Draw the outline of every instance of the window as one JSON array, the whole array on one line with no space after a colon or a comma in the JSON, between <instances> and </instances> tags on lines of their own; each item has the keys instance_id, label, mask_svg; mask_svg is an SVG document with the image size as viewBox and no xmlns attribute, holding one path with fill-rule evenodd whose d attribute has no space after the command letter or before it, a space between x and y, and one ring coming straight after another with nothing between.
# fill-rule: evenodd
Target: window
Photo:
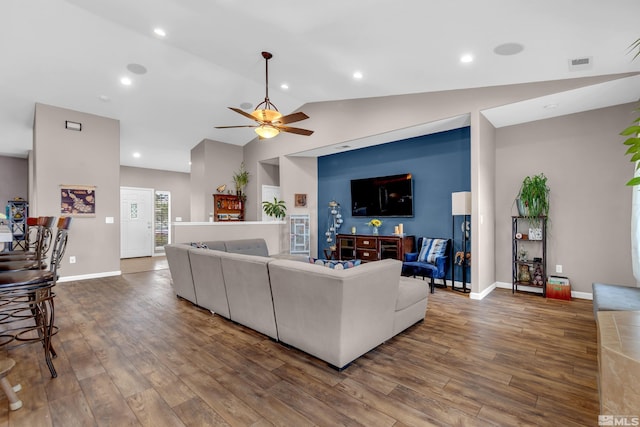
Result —
<instances>
[{"instance_id":1,"label":"window","mask_svg":"<svg viewBox=\"0 0 640 427\"><path fill-rule=\"evenodd\" d=\"M154 229L155 251L164 251L164 245L171 243L170 228L170 191L155 191L154 212L154 221L155 225Z\"/></svg>"}]
</instances>

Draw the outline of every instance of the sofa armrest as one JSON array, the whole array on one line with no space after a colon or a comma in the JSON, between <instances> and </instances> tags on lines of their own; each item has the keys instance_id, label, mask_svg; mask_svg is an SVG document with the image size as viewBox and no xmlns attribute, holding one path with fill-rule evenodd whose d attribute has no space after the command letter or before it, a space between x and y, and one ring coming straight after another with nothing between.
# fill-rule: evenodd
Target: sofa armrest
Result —
<instances>
[{"instance_id":1,"label":"sofa armrest","mask_svg":"<svg viewBox=\"0 0 640 427\"><path fill-rule=\"evenodd\" d=\"M413 262L417 261L418 257L419 254L417 252L414 252L410 253L405 253L404 256L404 261L407 262Z\"/></svg>"}]
</instances>

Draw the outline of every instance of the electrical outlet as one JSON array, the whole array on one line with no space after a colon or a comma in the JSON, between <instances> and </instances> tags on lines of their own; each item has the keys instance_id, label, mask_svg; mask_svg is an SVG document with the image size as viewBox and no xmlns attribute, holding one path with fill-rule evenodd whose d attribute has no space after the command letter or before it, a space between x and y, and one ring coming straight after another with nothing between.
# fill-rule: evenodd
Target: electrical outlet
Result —
<instances>
[{"instance_id":1,"label":"electrical outlet","mask_svg":"<svg viewBox=\"0 0 640 427\"><path fill-rule=\"evenodd\" d=\"M76 263L76 257L74 256L70 256L69 259L69 263L72 264Z\"/></svg>"},{"instance_id":2,"label":"electrical outlet","mask_svg":"<svg viewBox=\"0 0 640 427\"><path fill-rule=\"evenodd\" d=\"M563 271L563 266L561 265L556 265L556 273L562 273Z\"/></svg>"}]
</instances>

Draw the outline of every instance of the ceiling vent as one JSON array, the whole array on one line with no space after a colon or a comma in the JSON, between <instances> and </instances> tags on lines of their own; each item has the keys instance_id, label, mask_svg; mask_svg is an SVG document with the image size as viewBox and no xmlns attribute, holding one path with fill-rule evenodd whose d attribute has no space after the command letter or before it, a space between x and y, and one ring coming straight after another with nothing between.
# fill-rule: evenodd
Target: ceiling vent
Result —
<instances>
[{"instance_id":1,"label":"ceiling vent","mask_svg":"<svg viewBox=\"0 0 640 427\"><path fill-rule=\"evenodd\" d=\"M580 58L568 59L569 71L578 71L582 70L591 69L592 67L593 57L584 57Z\"/></svg>"}]
</instances>

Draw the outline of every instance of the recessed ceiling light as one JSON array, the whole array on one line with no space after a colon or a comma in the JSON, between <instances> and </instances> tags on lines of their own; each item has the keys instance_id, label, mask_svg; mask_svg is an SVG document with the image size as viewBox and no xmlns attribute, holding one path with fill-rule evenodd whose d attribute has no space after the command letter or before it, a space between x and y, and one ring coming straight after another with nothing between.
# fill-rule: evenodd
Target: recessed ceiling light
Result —
<instances>
[{"instance_id":1,"label":"recessed ceiling light","mask_svg":"<svg viewBox=\"0 0 640 427\"><path fill-rule=\"evenodd\" d=\"M133 155L134 158L140 158L141 156L142 155L138 152L134 152Z\"/></svg>"},{"instance_id":2,"label":"recessed ceiling light","mask_svg":"<svg viewBox=\"0 0 640 427\"><path fill-rule=\"evenodd\" d=\"M153 30L154 34L158 36L158 37L162 37L162 38L166 37L166 33L165 30L159 27L158 27Z\"/></svg>"},{"instance_id":3,"label":"recessed ceiling light","mask_svg":"<svg viewBox=\"0 0 640 427\"><path fill-rule=\"evenodd\" d=\"M464 63L468 63L473 62L474 59L472 55L470 54L465 54L460 57L460 62Z\"/></svg>"},{"instance_id":4,"label":"recessed ceiling light","mask_svg":"<svg viewBox=\"0 0 640 427\"><path fill-rule=\"evenodd\" d=\"M353 74L353 78L359 80L363 78L363 73L359 71L355 71Z\"/></svg>"},{"instance_id":5,"label":"recessed ceiling light","mask_svg":"<svg viewBox=\"0 0 640 427\"><path fill-rule=\"evenodd\" d=\"M558 107L560 105L556 103L552 103L550 104L544 105L544 108L547 109L554 109Z\"/></svg>"},{"instance_id":6,"label":"recessed ceiling light","mask_svg":"<svg viewBox=\"0 0 640 427\"><path fill-rule=\"evenodd\" d=\"M105 95L101 95L97 97L103 102L110 102L110 100L111 100L109 96Z\"/></svg>"},{"instance_id":7,"label":"recessed ceiling light","mask_svg":"<svg viewBox=\"0 0 640 427\"><path fill-rule=\"evenodd\" d=\"M125 85L126 86L130 86L132 84L132 80L128 77L122 77L120 80L121 84Z\"/></svg>"},{"instance_id":8,"label":"recessed ceiling light","mask_svg":"<svg viewBox=\"0 0 640 427\"><path fill-rule=\"evenodd\" d=\"M240 108L246 110L252 109L253 105L252 103L248 102L244 102L240 104Z\"/></svg>"},{"instance_id":9,"label":"recessed ceiling light","mask_svg":"<svg viewBox=\"0 0 640 427\"><path fill-rule=\"evenodd\" d=\"M289 85L286 83L282 83L280 87L281 87L281 89L287 90L289 89Z\"/></svg>"}]
</instances>

